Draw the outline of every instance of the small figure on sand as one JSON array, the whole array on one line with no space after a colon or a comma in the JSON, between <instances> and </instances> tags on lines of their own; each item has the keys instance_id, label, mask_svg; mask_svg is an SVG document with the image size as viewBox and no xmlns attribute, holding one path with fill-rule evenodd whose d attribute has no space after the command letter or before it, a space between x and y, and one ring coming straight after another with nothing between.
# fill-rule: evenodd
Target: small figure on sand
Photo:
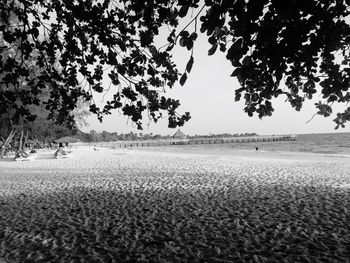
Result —
<instances>
[{"instance_id":1,"label":"small figure on sand","mask_svg":"<svg viewBox=\"0 0 350 263\"><path fill-rule=\"evenodd\" d=\"M259 149L256 145L256 149L255 147L257 153Z\"/></svg>"}]
</instances>

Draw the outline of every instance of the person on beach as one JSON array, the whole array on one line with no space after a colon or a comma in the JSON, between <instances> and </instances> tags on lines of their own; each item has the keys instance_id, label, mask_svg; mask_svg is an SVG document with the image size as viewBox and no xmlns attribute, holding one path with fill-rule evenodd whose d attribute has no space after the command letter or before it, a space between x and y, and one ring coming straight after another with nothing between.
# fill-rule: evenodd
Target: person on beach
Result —
<instances>
[{"instance_id":1,"label":"person on beach","mask_svg":"<svg viewBox=\"0 0 350 263\"><path fill-rule=\"evenodd\" d=\"M256 148L256 152L258 152L258 150L259 150L257 146L256 146L255 150Z\"/></svg>"}]
</instances>

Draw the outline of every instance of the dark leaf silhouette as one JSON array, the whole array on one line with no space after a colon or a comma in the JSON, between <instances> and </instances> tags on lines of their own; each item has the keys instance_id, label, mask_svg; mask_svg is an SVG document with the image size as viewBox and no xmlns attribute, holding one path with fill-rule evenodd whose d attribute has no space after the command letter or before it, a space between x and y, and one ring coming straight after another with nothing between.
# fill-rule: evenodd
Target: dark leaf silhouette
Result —
<instances>
[{"instance_id":1,"label":"dark leaf silhouette","mask_svg":"<svg viewBox=\"0 0 350 263\"><path fill-rule=\"evenodd\" d=\"M210 56L214 54L216 52L217 48L217 46L219 45L215 44L209 49L208 54Z\"/></svg>"},{"instance_id":2,"label":"dark leaf silhouette","mask_svg":"<svg viewBox=\"0 0 350 263\"><path fill-rule=\"evenodd\" d=\"M186 70L189 74L190 73L194 62L194 60L193 56L191 56L186 66Z\"/></svg>"},{"instance_id":3,"label":"dark leaf silhouette","mask_svg":"<svg viewBox=\"0 0 350 263\"><path fill-rule=\"evenodd\" d=\"M185 83L187 79L187 74L185 73L181 76L180 80L180 84L183 86Z\"/></svg>"}]
</instances>

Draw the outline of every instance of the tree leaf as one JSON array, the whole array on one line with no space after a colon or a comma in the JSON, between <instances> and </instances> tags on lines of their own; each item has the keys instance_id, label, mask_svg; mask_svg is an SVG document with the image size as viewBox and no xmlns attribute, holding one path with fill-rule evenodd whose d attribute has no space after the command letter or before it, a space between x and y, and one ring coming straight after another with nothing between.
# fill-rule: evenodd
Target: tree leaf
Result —
<instances>
[{"instance_id":1,"label":"tree leaf","mask_svg":"<svg viewBox=\"0 0 350 263\"><path fill-rule=\"evenodd\" d=\"M236 77L237 76L241 73L242 69L243 68L236 68L232 73L230 76L232 77Z\"/></svg>"},{"instance_id":2,"label":"tree leaf","mask_svg":"<svg viewBox=\"0 0 350 263\"><path fill-rule=\"evenodd\" d=\"M180 46L185 47L186 46L186 42L187 42L185 37L181 37L179 41L180 45Z\"/></svg>"},{"instance_id":3,"label":"tree leaf","mask_svg":"<svg viewBox=\"0 0 350 263\"><path fill-rule=\"evenodd\" d=\"M190 36L190 38L194 41L197 39L198 35L196 32L193 32Z\"/></svg>"},{"instance_id":4,"label":"tree leaf","mask_svg":"<svg viewBox=\"0 0 350 263\"><path fill-rule=\"evenodd\" d=\"M180 80L180 84L182 87L185 83L187 79L187 74L185 73L181 76Z\"/></svg>"},{"instance_id":5,"label":"tree leaf","mask_svg":"<svg viewBox=\"0 0 350 263\"><path fill-rule=\"evenodd\" d=\"M186 46L188 50L191 50L193 47L193 43L192 39L188 38L186 40Z\"/></svg>"},{"instance_id":6,"label":"tree leaf","mask_svg":"<svg viewBox=\"0 0 350 263\"><path fill-rule=\"evenodd\" d=\"M188 5L185 5L181 6L181 7L179 11L179 16L181 17L185 17L187 14L189 7Z\"/></svg>"},{"instance_id":7,"label":"tree leaf","mask_svg":"<svg viewBox=\"0 0 350 263\"><path fill-rule=\"evenodd\" d=\"M216 52L217 48L217 46L219 45L215 44L208 50L208 54L209 56L214 54Z\"/></svg>"},{"instance_id":8,"label":"tree leaf","mask_svg":"<svg viewBox=\"0 0 350 263\"><path fill-rule=\"evenodd\" d=\"M174 46L174 44L170 44L166 49L167 52L172 50Z\"/></svg>"},{"instance_id":9,"label":"tree leaf","mask_svg":"<svg viewBox=\"0 0 350 263\"><path fill-rule=\"evenodd\" d=\"M194 60L193 56L191 56L186 66L186 70L189 74L190 73L194 62Z\"/></svg>"}]
</instances>

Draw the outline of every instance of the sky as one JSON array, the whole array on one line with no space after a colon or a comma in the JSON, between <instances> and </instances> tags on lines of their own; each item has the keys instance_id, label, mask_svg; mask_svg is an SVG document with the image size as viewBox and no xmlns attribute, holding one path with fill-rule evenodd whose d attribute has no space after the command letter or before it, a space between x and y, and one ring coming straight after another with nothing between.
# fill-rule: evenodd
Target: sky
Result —
<instances>
[{"instance_id":1,"label":"sky","mask_svg":"<svg viewBox=\"0 0 350 263\"><path fill-rule=\"evenodd\" d=\"M322 100L321 94L317 94L312 101L306 101L299 112L295 111L289 103L285 101L285 97L272 100L274 111L271 117L266 117L259 119L257 115L250 117L243 111L244 101L234 102L234 90L239 88L238 81L230 76L234 69L223 53L218 50L213 56L208 56L209 45L205 36L199 35L194 48L194 65L184 86L177 83L172 89L167 91L166 95L172 98L180 100L181 105L178 112L182 113L189 111L192 118L180 129L187 135L196 135L227 133L256 133L260 135L320 133L345 132L350 132L350 125L336 130L333 120L338 112L344 111L347 105L333 105L334 114L327 118L318 115L309 121L317 111L313 103ZM167 127L168 122L166 118L159 120L156 124L148 121L147 116L143 121L143 131L139 131L132 122L118 112L114 112L111 116L105 116L101 124L95 116L88 117L87 121L89 125L81 129L86 132L90 130L126 133L130 131L165 135L174 134L178 128L172 129ZM186 49L178 46L173 49L173 58L178 67L180 73L184 72L186 64L190 56L190 52ZM161 32L160 44L165 44L167 35ZM103 104L102 97L98 97L95 102Z\"/></svg>"}]
</instances>

